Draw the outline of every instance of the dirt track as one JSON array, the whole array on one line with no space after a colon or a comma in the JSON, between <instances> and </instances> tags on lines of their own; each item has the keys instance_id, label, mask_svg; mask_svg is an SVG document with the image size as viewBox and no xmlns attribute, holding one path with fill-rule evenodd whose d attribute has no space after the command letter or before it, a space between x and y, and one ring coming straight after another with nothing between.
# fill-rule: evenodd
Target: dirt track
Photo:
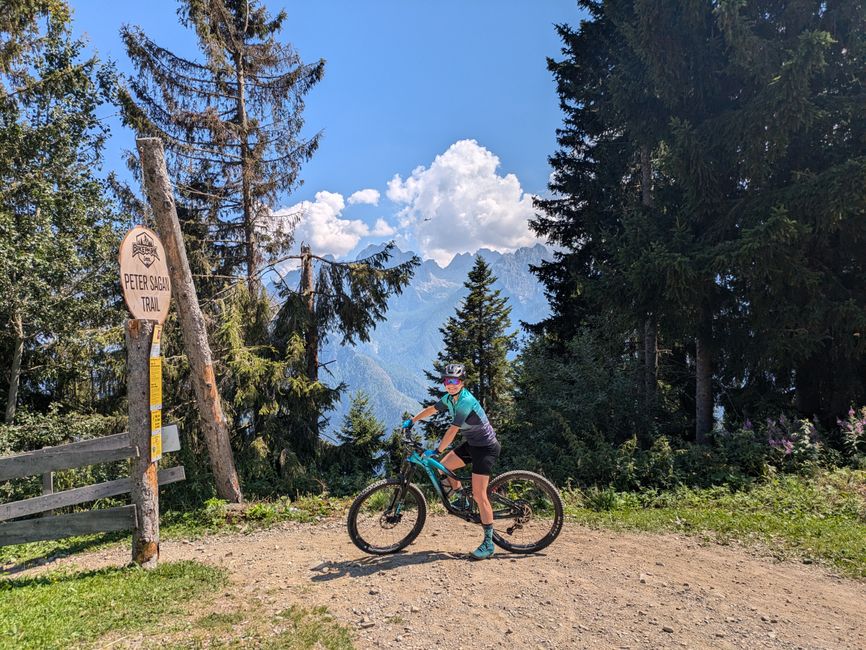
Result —
<instances>
[{"instance_id":1,"label":"dirt track","mask_svg":"<svg viewBox=\"0 0 866 650\"><path fill-rule=\"evenodd\" d=\"M441 515L430 519L418 540L405 553L381 558L366 557L350 543L343 523L334 521L313 525L290 524L248 535L225 535L187 542L163 542L162 560L196 559L224 566L231 572L234 586L205 603L191 605L202 613L237 610L239 603L254 603L268 614L293 605L326 605L338 620L355 629L358 648L544 648L866 648L866 583L835 577L820 567L759 558L738 547L699 544L694 538L670 535L615 534L567 524L557 542L538 556L518 556L499 551L491 560L470 563L463 554L478 545L478 528ZM118 549L71 557L52 564L88 568L124 564L129 550ZM158 635L128 637L111 647L161 645Z\"/></svg>"}]
</instances>

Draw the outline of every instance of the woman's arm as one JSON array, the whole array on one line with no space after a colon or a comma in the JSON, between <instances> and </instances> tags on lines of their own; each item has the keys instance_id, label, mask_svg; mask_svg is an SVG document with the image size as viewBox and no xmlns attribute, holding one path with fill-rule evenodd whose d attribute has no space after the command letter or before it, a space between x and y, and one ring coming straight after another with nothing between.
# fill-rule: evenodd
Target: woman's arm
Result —
<instances>
[{"instance_id":1,"label":"woman's arm","mask_svg":"<svg viewBox=\"0 0 866 650\"><path fill-rule=\"evenodd\" d=\"M437 412L435 406L429 406L411 418L412 422L414 423L427 418Z\"/></svg>"},{"instance_id":2,"label":"woman's arm","mask_svg":"<svg viewBox=\"0 0 866 650\"><path fill-rule=\"evenodd\" d=\"M455 437L459 430L459 427L452 425L448 429L439 444L437 448L438 453L443 453L453 441Z\"/></svg>"}]
</instances>

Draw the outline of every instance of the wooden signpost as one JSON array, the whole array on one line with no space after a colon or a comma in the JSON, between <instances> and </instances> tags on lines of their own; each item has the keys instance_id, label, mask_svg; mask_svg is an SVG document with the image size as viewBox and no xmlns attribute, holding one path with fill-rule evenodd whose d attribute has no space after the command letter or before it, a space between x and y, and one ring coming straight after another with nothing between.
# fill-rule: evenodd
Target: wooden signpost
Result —
<instances>
[{"instance_id":1,"label":"wooden signpost","mask_svg":"<svg viewBox=\"0 0 866 650\"><path fill-rule=\"evenodd\" d=\"M126 322L126 335L128 366L129 438L141 452L132 461L132 495L136 506L136 526L133 533L132 556L134 562L147 568L156 567L159 555L159 514L157 462L162 456L162 366L160 353L162 325L168 313L171 294L171 284L165 250L156 233L142 226L135 226L124 238L119 254L121 285L125 301L134 319Z\"/></svg>"}]
</instances>

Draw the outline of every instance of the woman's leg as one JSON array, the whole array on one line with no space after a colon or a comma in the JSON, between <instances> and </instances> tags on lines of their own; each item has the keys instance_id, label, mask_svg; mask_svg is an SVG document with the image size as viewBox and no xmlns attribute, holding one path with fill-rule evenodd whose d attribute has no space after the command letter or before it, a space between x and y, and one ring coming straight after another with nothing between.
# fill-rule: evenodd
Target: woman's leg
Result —
<instances>
[{"instance_id":1,"label":"woman's leg","mask_svg":"<svg viewBox=\"0 0 866 650\"><path fill-rule=\"evenodd\" d=\"M453 451L450 451L441 462L447 468L453 472L457 469L464 467L466 463ZM453 490L457 490L463 487L458 480L454 479L447 475L446 477ZM473 476L473 490L474 488L474 474Z\"/></svg>"},{"instance_id":2,"label":"woman's leg","mask_svg":"<svg viewBox=\"0 0 866 650\"><path fill-rule=\"evenodd\" d=\"M487 489L490 479L489 475L476 474L472 473L472 494L474 499L478 505L481 523L485 525L493 523L493 517L492 508L487 493Z\"/></svg>"}]
</instances>

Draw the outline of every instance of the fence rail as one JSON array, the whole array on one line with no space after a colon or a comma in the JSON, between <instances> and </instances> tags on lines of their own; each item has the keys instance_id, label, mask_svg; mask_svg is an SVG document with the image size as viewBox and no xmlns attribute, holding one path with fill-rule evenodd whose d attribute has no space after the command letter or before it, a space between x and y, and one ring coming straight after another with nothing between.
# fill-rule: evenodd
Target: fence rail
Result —
<instances>
[{"instance_id":1,"label":"fence rail","mask_svg":"<svg viewBox=\"0 0 866 650\"><path fill-rule=\"evenodd\" d=\"M0 524L0 546L55 539L72 536L133 529L135 522L136 505L126 505L109 509L93 510L69 514L38 518Z\"/></svg>"},{"instance_id":2,"label":"fence rail","mask_svg":"<svg viewBox=\"0 0 866 650\"><path fill-rule=\"evenodd\" d=\"M0 481L42 474L44 495L0 505L0 546L86 534L133 529L136 525L136 506L132 505L16 521L9 520L132 492L133 479L128 477L59 492L45 486L51 485L51 472L138 457L139 449L130 443L128 431L119 434L57 446L0 458ZM179 451L180 442L176 425L170 424L162 428L163 452ZM182 466L159 470L157 477L158 484L163 485L185 480L185 472Z\"/></svg>"}]
</instances>

